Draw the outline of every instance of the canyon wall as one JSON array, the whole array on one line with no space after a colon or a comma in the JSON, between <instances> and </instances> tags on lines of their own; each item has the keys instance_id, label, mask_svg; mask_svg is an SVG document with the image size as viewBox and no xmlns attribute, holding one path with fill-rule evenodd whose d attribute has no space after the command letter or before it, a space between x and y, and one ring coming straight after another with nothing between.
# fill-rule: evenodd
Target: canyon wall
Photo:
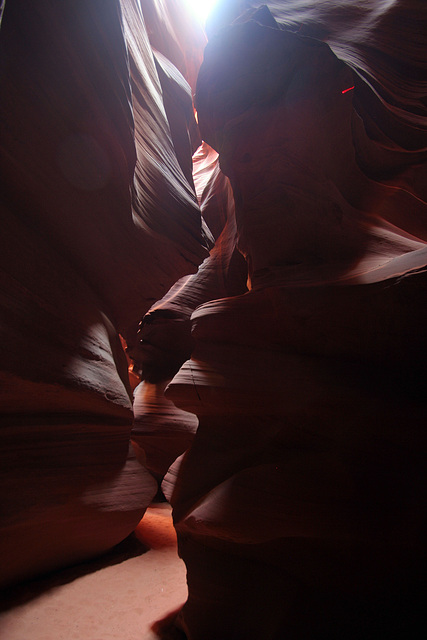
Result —
<instances>
[{"instance_id":1,"label":"canyon wall","mask_svg":"<svg viewBox=\"0 0 427 640\"><path fill-rule=\"evenodd\" d=\"M423 387L427 360L425 292L427 258L425 57L427 13L422 1L349 1L220 2L206 27L209 40L195 87L205 39L175 1L9 2L5 4L0 36L2 149L1 356L1 543L3 584L99 554L130 533L161 486L172 506L181 555L187 566L189 598L165 635L200 640L311 638L416 637L424 555L423 501L426 406ZM142 383L135 390L134 405L120 335ZM194 121L191 97L195 89L199 128Z\"/></svg>"},{"instance_id":2,"label":"canyon wall","mask_svg":"<svg viewBox=\"0 0 427 640\"><path fill-rule=\"evenodd\" d=\"M141 316L182 276L196 271L199 263L208 255L210 233L202 222L191 176L191 154L198 141L193 113L191 89L174 63L191 78L201 56L202 30L194 40L193 51L182 52L186 34L172 29L156 3L143 2L146 24L139 2L97 1L32 2L13 0L4 4L0 36L2 214L1 251L1 389L1 579L2 585L99 554L130 534L158 489L156 480L137 460L129 439L134 414L126 360L118 334L133 345ZM155 53L147 33L157 36ZM180 7L170 3L169 11L177 13Z\"/></svg>"},{"instance_id":3,"label":"canyon wall","mask_svg":"<svg viewBox=\"0 0 427 640\"><path fill-rule=\"evenodd\" d=\"M426 112L421 78L425 79L425 10L420 3L314 3L276 2L238 16L241 3L223 3L225 13L214 15L195 94L201 137L219 153L220 168L229 178L235 200L236 244L248 263L249 292L204 303L192 313L193 353L166 388L165 397L200 420L191 448L169 469L162 488L173 506L180 553L187 566L189 597L174 623L190 640L311 638L416 637L422 613L420 594L425 564L423 512L426 405L423 388L426 373L425 304L427 254L425 133Z\"/></svg>"}]
</instances>

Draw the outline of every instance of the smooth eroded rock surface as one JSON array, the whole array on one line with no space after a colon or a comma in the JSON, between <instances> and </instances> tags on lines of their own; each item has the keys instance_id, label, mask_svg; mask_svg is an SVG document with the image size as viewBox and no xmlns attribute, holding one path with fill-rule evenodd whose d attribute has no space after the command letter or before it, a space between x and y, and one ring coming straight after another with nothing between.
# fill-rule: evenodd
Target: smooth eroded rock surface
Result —
<instances>
[{"instance_id":1,"label":"smooth eroded rock surface","mask_svg":"<svg viewBox=\"0 0 427 640\"><path fill-rule=\"evenodd\" d=\"M192 640L312 638L415 637L422 610L419 596L425 558L423 506L426 405L423 390L427 349L423 327L427 319L422 299L426 284L426 206L421 196L425 165L421 151L426 119L421 97L418 16L424 13L419 3L367 3L361 8L350 3L272 3L272 14L265 8L250 12L211 37L199 76L196 99L201 136L219 152L220 165L232 185L236 209L237 245L247 259L250 288L247 294L206 302L192 313L194 350L167 388L165 397L200 419L191 448L170 468L162 487L173 506L180 553L187 566L189 598L174 624ZM398 52L389 48L398 36L404 9L408 10L401 30L413 33ZM405 74L401 82L392 63L398 61Z\"/></svg>"},{"instance_id":2,"label":"smooth eroded rock surface","mask_svg":"<svg viewBox=\"0 0 427 640\"><path fill-rule=\"evenodd\" d=\"M190 87L171 61L152 51L140 3L114 0L89 2L33 3L18 0L5 4L0 33L2 224L0 260L1 368L1 557L1 583L5 584L99 554L125 538L136 525L158 489L156 480L137 460L129 442L133 416L126 360L119 338L120 332L131 345L141 317L182 275L194 272L209 251L190 172L192 148L188 138L193 112Z\"/></svg>"}]
</instances>

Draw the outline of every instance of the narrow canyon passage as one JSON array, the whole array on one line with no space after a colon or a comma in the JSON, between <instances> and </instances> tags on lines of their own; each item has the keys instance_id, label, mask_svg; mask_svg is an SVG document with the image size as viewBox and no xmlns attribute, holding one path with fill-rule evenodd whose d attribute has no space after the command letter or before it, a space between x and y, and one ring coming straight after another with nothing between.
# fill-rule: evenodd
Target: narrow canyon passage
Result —
<instances>
[{"instance_id":1,"label":"narrow canyon passage","mask_svg":"<svg viewBox=\"0 0 427 640\"><path fill-rule=\"evenodd\" d=\"M427 0L218 0L204 25L189 10L189 0L3 0L0 4L0 458L0 588L4 588L0 640L153 640L157 629L163 640L381 640L417 640L426 562L425 541L427 322Z\"/></svg>"}]
</instances>

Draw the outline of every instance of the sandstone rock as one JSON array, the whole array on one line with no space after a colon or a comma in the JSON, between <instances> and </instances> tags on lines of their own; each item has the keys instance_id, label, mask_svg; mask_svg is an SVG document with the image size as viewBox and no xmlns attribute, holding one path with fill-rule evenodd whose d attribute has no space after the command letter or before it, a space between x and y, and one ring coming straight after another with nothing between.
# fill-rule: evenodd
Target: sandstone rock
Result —
<instances>
[{"instance_id":1,"label":"sandstone rock","mask_svg":"<svg viewBox=\"0 0 427 640\"><path fill-rule=\"evenodd\" d=\"M205 303L192 314L194 351L166 389L166 397L199 417L199 427L189 451L172 466L161 486L173 506L180 553L187 565L189 598L175 623L191 640L225 638L352 638L395 635L414 638L421 611L418 593L422 582L425 532L422 522L426 406L422 385L426 374L425 305L419 304L425 285L427 258L425 205L419 198L420 181L411 185L407 175L421 175L419 150L409 149L415 130L410 103L401 117L402 124L389 154L383 137L375 140L368 113L376 111L365 87L360 91L353 72L322 42L276 27L265 10L219 32L207 46L196 93L201 136L219 152L220 166L230 180L236 202L237 244L248 260L251 290L244 295ZM378 74L379 51L387 40L381 40L363 62L374 76ZM363 37L349 43L352 14L348 6L347 54L363 48ZM359 14L375 23L387 21L387 11L375 13L372 5ZM303 7L315 17L322 10L288 2L282 12ZM388 154L394 168L380 176L381 163ZM369 166L360 159L362 149L374 149ZM390 118L385 127L389 141L394 130ZM342 15L331 2L331 15Z\"/></svg>"},{"instance_id":2,"label":"sandstone rock","mask_svg":"<svg viewBox=\"0 0 427 640\"><path fill-rule=\"evenodd\" d=\"M194 345L191 333L191 315L195 308L207 300L238 294L246 290L247 269L245 261L236 248L236 231L234 215L234 202L228 180L220 170L218 164L218 154L204 143L193 158L195 187L202 214L217 239L215 246L196 274L184 277L175 284L162 300L155 304L142 321L139 334L141 338L141 344L131 352L145 381L135 391L134 411L135 415L132 438L147 466L161 483L169 467L190 445L198 424L197 418L186 412L181 411L169 400L164 397L164 390L168 382L190 356Z\"/></svg>"},{"instance_id":3,"label":"sandstone rock","mask_svg":"<svg viewBox=\"0 0 427 640\"><path fill-rule=\"evenodd\" d=\"M1 520L1 585L99 554L125 538L135 527L158 488L156 480L137 460L129 447L133 413L126 361L118 335L119 331L131 342L143 313L182 275L193 272L208 253L195 193L187 169L192 157L187 128L192 111L190 87L164 58L154 57L139 3L114 1L82 3L18 2L5 5L0 34L2 199L1 270L1 467L2 471ZM176 96L179 118L170 123L171 105Z\"/></svg>"},{"instance_id":4,"label":"sandstone rock","mask_svg":"<svg viewBox=\"0 0 427 640\"><path fill-rule=\"evenodd\" d=\"M167 382L154 384L144 381L135 390L134 410L135 414L131 437L138 457L160 483L172 463L190 446L198 425L198 421L195 415L180 410L169 400L164 397L164 389Z\"/></svg>"},{"instance_id":5,"label":"sandstone rock","mask_svg":"<svg viewBox=\"0 0 427 640\"><path fill-rule=\"evenodd\" d=\"M170 0L159 2L155 0L144 0L143 9L144 20L148 36L153 49L167 58L187 80L194 92L198 73L203 58L203 50L206 43L206 36L202 27L189 9L187 3L180 0Z\"/></svg>"}]
</instances>

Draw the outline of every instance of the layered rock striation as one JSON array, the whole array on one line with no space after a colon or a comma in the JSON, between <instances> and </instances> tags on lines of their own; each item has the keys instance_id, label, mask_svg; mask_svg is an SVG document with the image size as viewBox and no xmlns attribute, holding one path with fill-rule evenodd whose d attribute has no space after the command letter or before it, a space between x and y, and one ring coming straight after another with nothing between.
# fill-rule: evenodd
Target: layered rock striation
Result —
<instances>
[{"instance_id":1,"label":"layered rock striation","mask_svg":"<svg viewBox=\"0 0 427 640\"><path fill-rule=\"evenodd\" d=\"M126 361L118 333L132 346L141 316L183 275L194 272L208 253L208 233L202 222L191 175L192 144L189 131L195 130L191 90L176 66L178 46L172 47L176 34L157 30L157 38L169 43L169 51L154 52L143 16L149 3L108 0L89 2L28 2L21 0L5 3L0 34L2 200L1 267L1 490L1 581L2 585L101 553L130 534L157 490L155 478L137 461L129 440L133 416Z\"/></svg>"},{"instance_id":2,"label":"layered rock striation","mask_svg":"<svg viewBox=\"0 0 427 640\"><path fill-rule=\"evenodd\" d=\"M422 387L426 373L425 306L421 302L427 281L426 207L422 197L425 164L421 149L426 120L420 94L416 9L412 4L403 27L413 31L415 39L395 55L408 72L401 84L391 69L388 45L399 29L396 18L409 3L367 3L361 11L345 3L271 3L283 22L276 22L266 8L251 12L210 39L199 76L196 99L201 135L219 153L220 167L230 180L235 200L237 246L248 261L249 292L204 303L192 315L193 352L166 389L166 396L181 409L196 414L200 423L189 451L170 468L162 487L173 506L180 553L187 565L189 597L175 624L190 640L307 638L416 637L421 609L419 595L423 571L423 502L426 405ZM325 23L335 36L335 48L318 39ZM302 33L297 33L292 19L305 9ZM343 38L332 28L340 23Z\"/></svg>"},{"instance_id":3,"label":"layered rock striation","mask_svg":"<svg viewBox=\"0 0 427 640\"><path fill-rule=\"evenodd\" d=\"M194 415L179 409L163 395L167 384L192 353L194 342L191 333L191 317L194 310L206 301L237 295L247 290L247 267L244 259L236 247L236 229L234 201L229 181L219 168L218 154L204 142L193 156L193 175L196 192L203 217L215 239L215 245L206 259L195 274L180 279L161 300L154 305L142 320L139 330L140 344L132 352L136 367L144 381L135 389L134 420L132 439L146 465L161 483L170 465L190 446L199 422Z\"/></svg>"}]
</instances>

